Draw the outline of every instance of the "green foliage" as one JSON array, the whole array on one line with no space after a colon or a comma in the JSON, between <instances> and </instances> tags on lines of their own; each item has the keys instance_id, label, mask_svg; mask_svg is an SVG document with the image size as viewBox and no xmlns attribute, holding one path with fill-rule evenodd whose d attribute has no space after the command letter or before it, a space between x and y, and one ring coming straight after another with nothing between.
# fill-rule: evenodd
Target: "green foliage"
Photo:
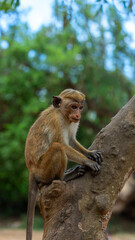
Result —
<instances>
[{"instance_id":1,"label":"green foliage","mask_svg":"<svg viewBox=\"0 0 135 240\"><path fill-rule=\"evenodd\" d=\"M88 12L81 1L76 1L76 12L74 12L74 19L67 18L68 22L65 26L63 23L64 19L60 18L62 29L52 25L46 27L42 27L37 33L32 34L26 24L17 23L19 24L9 26L8 32L2 36L0 44L0 64L1 68L0 73L0 136L0 190L1 194L0 203L1 215L2 211L6 213L17 214L22 211L26 211L28 178L28 172L25 165L24 154L25 141L29 128L35 120L41 111L51 104L52 96L58 94L65 88L72 88L79 89L87 95L86 108L82 119L78 137L82 144L88 147L94 138L97 132L109 122L111 117L127 102L134 92L134 86L132 82L128 80L124 74L124 69L126 65L125 59L129 61L132 67L134 67L133 54L126 42L128 35L124 32L122 19L119 16L112 8L107 10L106 16L108 16L108 25L107 29L102 23L102 16L94 15L94 7L87 3ZM98 38L91 27L93 23L97 29ZM107 63L111 60L111 69L107 68ZM112 46L111 55L109 55L108 49L110 45ZM111 34L109 39L105 36L108 32ZM57 0L57 7L61 4Z\"/></svg>"},{"instance_id":2,"label":"green foliage","mask_svg":"<svg viewBox=\"0 0 135 240\"><path fill-rule=\"evenodd\" d=\"M0 10L4 10L4 12L8 12L6 11L10 10L14 11L16 8L17 7L19 6L20 2L20 0L0 0Z\"/></svg>"},{"instance_id":3,"label":"green foliage","mask_svg":"<svg viewBox=\"0 0 135 240\"><path fill-rule=\"evenodd\" d=\"M122 4L125 9L127 12L127 13L134 12L134 5L135 5L134 1L130 0L121 0L120 3L115 2L117 3L114 2L112 3L116 5L116 8L118 4ZM100 5L101 4L100 10L101 9L102 10L103 5L107 3L108 5L109 3L109 1L107 0L96 0L96 3L97 1Z\"/></svg>"},{"instance_id":4,"label":"green foliage","mask_svg":"<svg viewBox=\"0 0 135 240\"><path fill-rule=\"evenodd\" d=\"M44 226L44 222L42 218L38 215L35 215L34 220L34 224L33 229L38 230L42 230L43 232ZM25 229L26 229L27 216L25 215L24 214L21 218L21 220L22 224L21 224L20 228Z\"/></svg>"}]
</instances>

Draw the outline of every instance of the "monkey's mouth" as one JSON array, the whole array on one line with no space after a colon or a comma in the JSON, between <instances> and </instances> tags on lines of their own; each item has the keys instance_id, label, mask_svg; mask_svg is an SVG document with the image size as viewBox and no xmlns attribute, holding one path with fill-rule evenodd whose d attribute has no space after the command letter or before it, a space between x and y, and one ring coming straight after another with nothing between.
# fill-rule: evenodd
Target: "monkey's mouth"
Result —
<instances>
[{"instance_id":1,"label":"monkey's mouth","mask_svg":"<svg viewBox=\"0 0 135 240\"><path fill-rule=\"evenodd\" d=\"M81 119L72 118L72 122L76 122L75 123L79 121Z\"/></svg>"}]
</instances>

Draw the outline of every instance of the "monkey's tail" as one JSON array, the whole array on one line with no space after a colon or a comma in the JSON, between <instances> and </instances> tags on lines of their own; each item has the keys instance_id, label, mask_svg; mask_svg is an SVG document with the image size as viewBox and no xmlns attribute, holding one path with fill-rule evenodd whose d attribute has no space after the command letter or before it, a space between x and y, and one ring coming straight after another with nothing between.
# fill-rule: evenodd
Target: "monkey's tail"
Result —
<instances>
[{"instance_id":1,"label":"monkey's tail","mask_svg":"<svg viewBox=\"0 0 135 240\"><path fill-rule=\"evenodd\" d=\"M32 234L33 224L34 218L35 208L37 196L38 191L38 187L34 177L31 173L29 176L29 183L28 200L27 216L27 220L26 235L26 240L32 240Z\"/></svg>"}]
</instances>

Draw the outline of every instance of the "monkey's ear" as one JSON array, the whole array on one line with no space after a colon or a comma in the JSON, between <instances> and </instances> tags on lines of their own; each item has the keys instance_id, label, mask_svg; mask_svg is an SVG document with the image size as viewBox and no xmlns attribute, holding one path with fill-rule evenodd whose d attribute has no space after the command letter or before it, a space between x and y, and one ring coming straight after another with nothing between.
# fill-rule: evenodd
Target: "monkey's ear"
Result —
<instances>
[{"instance_id":1,"label":"monkey's ear","mask_svg":"<svg viewBox=\"0 0 135 240\"><path fill-rule=\"evenodd\" d=\"M62 99L58 96L53 96L53 105L55 108L59 108L61 104Z\"/></svg>"}]
</instances>

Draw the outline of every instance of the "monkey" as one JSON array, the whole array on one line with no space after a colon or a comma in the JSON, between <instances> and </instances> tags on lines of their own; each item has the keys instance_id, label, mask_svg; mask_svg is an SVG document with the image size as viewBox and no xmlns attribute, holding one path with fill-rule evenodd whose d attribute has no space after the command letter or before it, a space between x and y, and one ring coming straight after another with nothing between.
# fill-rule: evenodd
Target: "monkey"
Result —
<instances>
[{"instance_id":1,"label":"monkey","mask_svg":"<svg viewBox=\"0 0 135 240\"><path fill-rule=\"evenodd\" d=\"M83 175L85 171L85 166L91 169L94 173L98 173L103 159L101 152L97 150L92 151L88 150L81 145L76 139L76 135L84 106L85 100L85 95L79 91L72 89L66 89L57 96L53 96L52 105L42 112L30 129L26 140L25 149L25 155L26 165L29 171L29 185L28 200L27 219L26 240L32 240L32 233L34 214L37 194L39 189L42 184L45 185L51 184L52 180L58 179L62 180L69 181L75 178L75 177ZM64 175L67 165L68 160L82 165L82 169L81 167L71 171L71 174L67 171L65 175Z\"/></svg>"}]
</instances>

